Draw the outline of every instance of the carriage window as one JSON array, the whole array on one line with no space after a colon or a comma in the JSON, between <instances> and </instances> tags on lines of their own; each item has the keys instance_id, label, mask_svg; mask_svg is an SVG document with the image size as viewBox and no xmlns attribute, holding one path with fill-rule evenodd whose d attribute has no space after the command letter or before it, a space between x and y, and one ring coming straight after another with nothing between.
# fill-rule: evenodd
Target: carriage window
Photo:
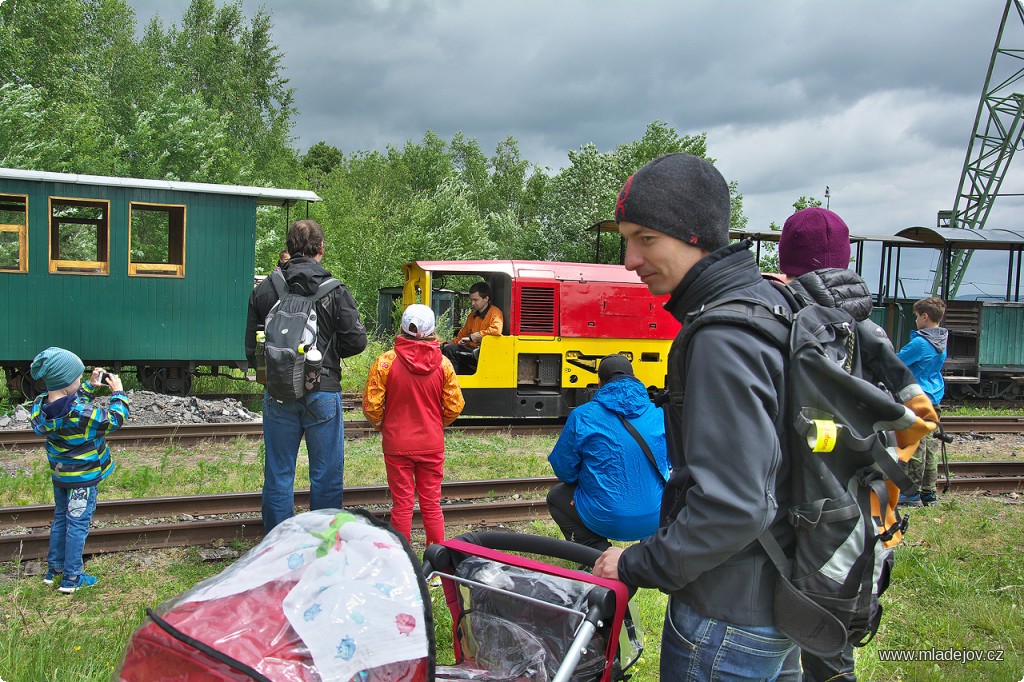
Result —
<instances>
[{"instance_id":1,"label":"carriage window","mask_svg":"<svg viewBox=\"0 0 1024 682\"><path fill-rule=\"evenodd\" d=\"M185 237L185 206L130 203L130 229L129 275L146 276L184 277Z\"/></svg>"},{"instance_id":2,"label":"carriage window","mask_svg":"<svg viewBox=\"0 0 1024 682\"><path fill-rule=\"evenodd\" d=\"M0 195L0 272L27 272L27 195Z\"/></svg>"},{"instance_id":3,"label":"carriage window","mask_svg":"<svg viewBox=\"0 0 1024 682\"><path fill-rule=\"evenodd\" d=\"M50 246L49 269L50 273L83 274L109 274L109 202L101 200L50 198Z\"/></svg>"}]
</instances>

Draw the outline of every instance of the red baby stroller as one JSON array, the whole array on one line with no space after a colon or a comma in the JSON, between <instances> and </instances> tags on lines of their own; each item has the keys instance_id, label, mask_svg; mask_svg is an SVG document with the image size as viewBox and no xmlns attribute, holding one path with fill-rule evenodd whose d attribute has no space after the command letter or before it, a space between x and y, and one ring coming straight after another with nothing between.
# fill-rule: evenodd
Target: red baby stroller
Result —
<instances>
[{"instance_id":1,"label":"red baby stroller","mask_svg":"<svg viewBox=\"0 0 1024 682\"><path fill-rule=\"evenodd\" d=\"M566 569L506 553L501 550L551 557L591 567L601 553L588 547L548 537L499 532L468 533L428 548L424 555L424 575L440 576L453 623L453 646L457 665L435 667L436 680L486 680L492 682L605 682L628 679L627 670L639 657L643 648L643 636L625 585L618 581L597 578L585 571Z\"/></svg>"},{"instance_id":2,"label":"red baby stroller","mask_svg":"<svg viewBox=\"0 0 1024 682\"><path fill-rule=\"evenodd\" d=\"M295 516L275 528L263 541L225 571L154 609L131 639L115 680L138 682L161 680L219 682L246 680L302 682L429 682L433 680L434 626L429 597L419 563L405 539L365 510L321 510Z\"/></svg>"},{"instance_id":3,"label":"red baby stroller","mask_svg":"<svg viewBox=\"0 0 1024 682\"><path fill-rule=\"evenodd\" d=\"M428 566L421 566L405 539L365 510L323 510L301 514L284 522L228 569L154 609L130 640L115 679L125 682L179 681L228 682L246 680L298 682L430 682L435 679L434 621L425 576L440 575L455 626L454 650L460 664L437 668L436 680L603 682L620 679L642 650L642 636L629 609L626 588L622 583L598 579L584 572L559 568L495 550L524 551L591 565L600 553L562 540L509 533L472 533L427 549Z\"/></svg>"}]
</instances>

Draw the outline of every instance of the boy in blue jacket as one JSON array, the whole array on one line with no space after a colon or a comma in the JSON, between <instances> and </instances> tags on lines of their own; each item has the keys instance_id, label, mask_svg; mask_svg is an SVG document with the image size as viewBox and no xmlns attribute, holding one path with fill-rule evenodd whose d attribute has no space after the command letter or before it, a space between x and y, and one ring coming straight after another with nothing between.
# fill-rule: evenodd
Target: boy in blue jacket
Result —
<instances>
[{"instance_id":1,"label":"boy in blue jacket","mask_svg":"<svg viewBox=\"0 0 1024 682\"><path fill-rule=\"evenodd\" d=\"M73 352L52 346L38 354L32 362L30 375L45 382L47 393L38 397L32 406L31 421L33 430L47 439L46 450L51 472L55 504L44 583L50 585L61 574L59 593L71 594L81 588L95 585L98 578L83 573L83 550L98 497L98 484L115 470L105 436L121 427L129 415L129 402L118 376L98 368L94 369L89 380L82 385L83 363ZM95 408L90 399L103 384L109 386L113 392L109 409Z\"/></svg>"},{"instance_id":2,"label":"boy in blue jacket","mask_svg":"<svg viewBox=\"0 0 1024 682\"><path fill-rule=\"evenodd\" d=\"M912 332L910 340L898 353L899 357L908 367L925 393L937 409L944 394L944 384L942 369L947 356L948 330L939 325L944 316L946 306L944 301L937 297L929 297L918 301L912 306L915 314L917 330ZM907 472L911 479L920 486L920 492L910 496L901 495L900 503L910 506L929 506L935 503L938 468L937 446L934 438L928 437L922 439L917 451L908 463Z\"/></svg>"}]
</instances>

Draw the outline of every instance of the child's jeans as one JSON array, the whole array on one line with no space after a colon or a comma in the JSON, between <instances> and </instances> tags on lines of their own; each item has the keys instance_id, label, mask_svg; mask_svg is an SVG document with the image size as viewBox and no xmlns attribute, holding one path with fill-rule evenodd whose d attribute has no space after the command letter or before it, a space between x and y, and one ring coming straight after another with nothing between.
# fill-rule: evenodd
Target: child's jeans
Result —
<instances>
[{"instance_id":1,"label":"child's jeans","mask_svg":"<svg viewBox=\"0 0 1024 682\"><path fill-rule=\"evenodd\" d=\"M98 485L69 489L54 485L54 519L50 529L49 550L47 561L49 569L55 572L62 572L64 580L76 580L82 572L84 547L98 499Z\"/></svg>"}]
</instances>

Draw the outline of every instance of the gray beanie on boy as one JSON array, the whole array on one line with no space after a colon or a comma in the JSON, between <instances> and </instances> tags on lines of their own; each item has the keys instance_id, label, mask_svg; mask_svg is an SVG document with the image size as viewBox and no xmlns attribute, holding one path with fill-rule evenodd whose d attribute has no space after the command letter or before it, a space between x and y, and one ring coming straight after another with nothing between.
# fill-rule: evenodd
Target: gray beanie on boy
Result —
<instances>
[{"instance_id":1,"label":"gray beanie on boy","mask_svg":"<svg viewBox=\"0 0 1024 682\"><path fill-rule=\"evenodd\" d=\"M672 153L660 157L646 164L626 181L618 196L615 213L616 222L631 222L667 234L695 247L710 251L726 246L729 240L730 198L728 185L717 169L704 159L684 153Z\"/></svg>"},{"instance_id":2,"label":"gray beanie on boy","mask_svg":"<svg viewBox=\"0 0 1024 682\"><path fill-rule=\"evenodd\" d=\"M38 380L44 380L47 390L58 390L69 386L82 376L84 369L84 365L77 355L67 350L57 347L51 347L39 353L34 359L30 369L32 378Z\"/></svg>"}]
</instances>

